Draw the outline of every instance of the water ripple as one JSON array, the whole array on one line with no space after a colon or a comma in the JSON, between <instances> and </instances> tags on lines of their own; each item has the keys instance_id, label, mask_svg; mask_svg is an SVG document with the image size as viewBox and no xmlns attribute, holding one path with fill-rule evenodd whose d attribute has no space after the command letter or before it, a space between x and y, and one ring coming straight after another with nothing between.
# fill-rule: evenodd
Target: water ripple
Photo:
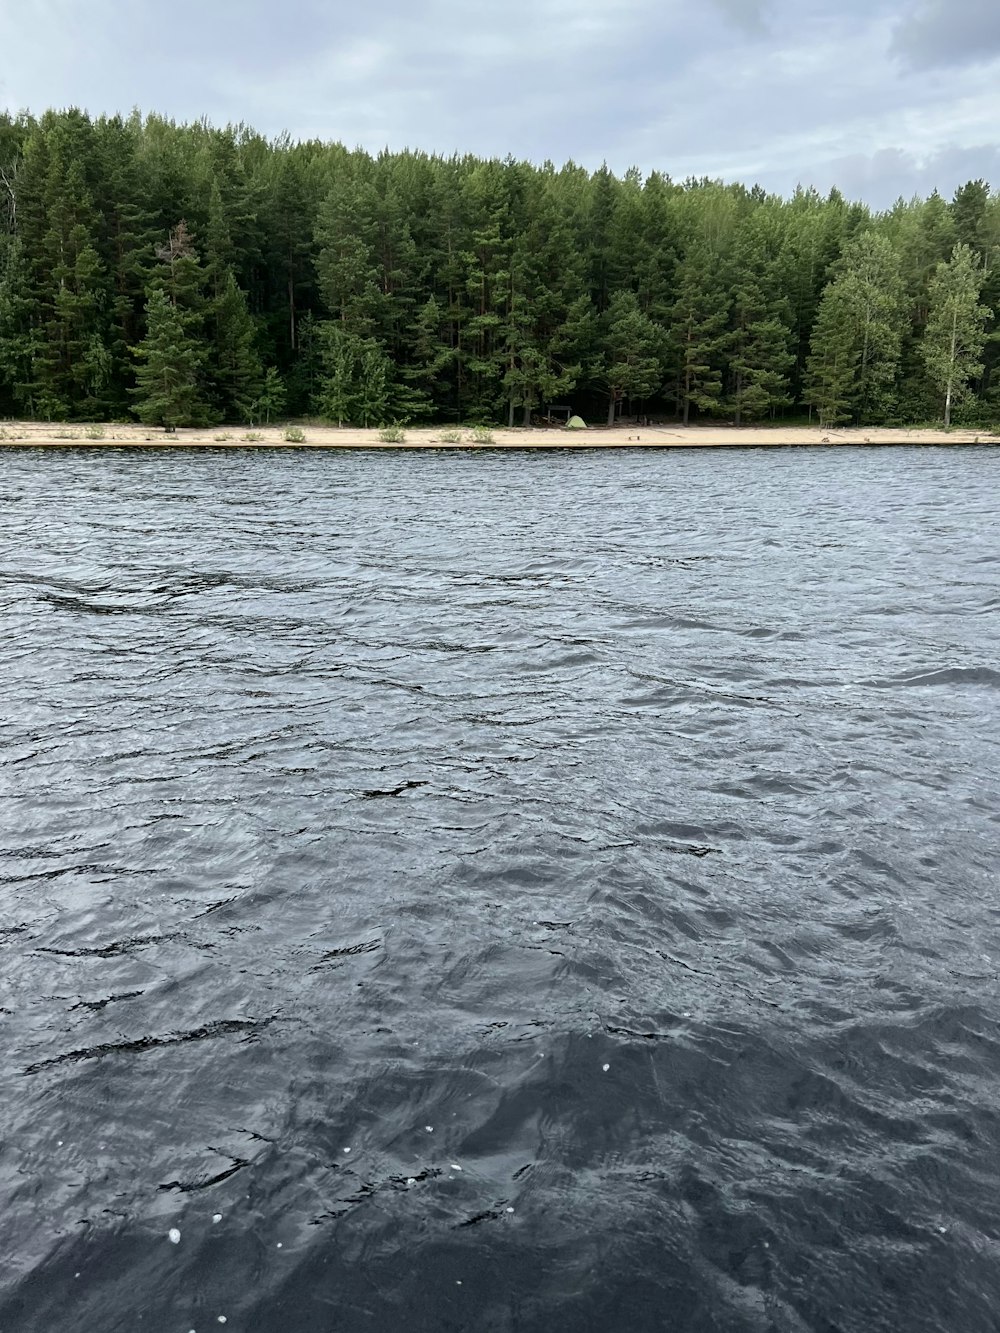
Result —
<instances>
[{"instance_id":1,"label":"water ripple","mask_svg":"<svg viewBox=\"0 0 1000 1333\"><path fill-rule=\"evenodd\" d=\"M0 455L7 505L0 547L0 654L5 702L0 768L0 1017L5 1039L0 1081L0 1328L28 1333L229 1328L284 1333L318 1329L645 1330L876 1333L995 1330L1000 1291L996 1198L1000 1179L1000 910L995 903L1000 772L996 492L1000 455L984 449L525 454L14 452Z\"/></svg>"}]
</instances>

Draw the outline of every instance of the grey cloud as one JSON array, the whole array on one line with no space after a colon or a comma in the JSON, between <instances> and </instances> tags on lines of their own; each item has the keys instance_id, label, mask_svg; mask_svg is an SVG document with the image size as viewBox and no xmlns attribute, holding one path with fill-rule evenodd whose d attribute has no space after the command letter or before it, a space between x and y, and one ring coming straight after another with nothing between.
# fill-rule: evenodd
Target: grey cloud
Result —
<instances>
[{"instance_id":1,"label":"grey cloud","mask_svg":"<svg viewBox=\"0 0 1000 1333\"><path fill-rule=\"evenodd\" d=\"M605 157L618 169L643 159L637 124L647 115L647 99L653 98L658 113L673 100L672 87L702 51L724 52L741 44L737 33L719 34L717 16L708 8L693 12L658 0L620 0L613 9L603 0L509 0L504 10L485 9L472 20L456 0L430 0L419 10L402 10L393 25L370 25L357 62L352 43L342 40L313 56L291 81L269 84L274 106L296 107L292 131L346 138L371 148L411 146L442 152L461 151L562 161L568 157L595 166ZM223 85L231 101L239 92Z\"/></svg>"},{"instance_id":2,"label":"grey cloud","mask_svg":"<svg viewBox=\"0 0 1000 1333\"><path fill-rule=\"evenodd\" d=\"M837 158L818 164L801 178L801 183L814 186L825 194L835 184L848 199L862 199L876 209L889 209L898 198L926 197L936 190L946 199L950 199L958 188L969 180L984 179L1000 185L1000 148L994 143L974 147L946 146L922 159L898 147L883 149L871 155L860 154Z\"/></svg>"},{"instance_id":3,"label":"grey cloud","mask_svg":"<svg viewBox=\"0 0 1000 1333\"><path fill-rule=\"evenodd\" d=\"M714 5L727 17L748 32L761 33L766 31L765 13L767 8L767 0L713 0Z\"/></svg>"},{"instance_id":4,"label":"grey cloud","mask_svg":"<svg viewBox=\"0 0 1000 1333\"><path fill-rule=\"evenodd\" d=\"M923 0L895 28L892 45L893 53L912 68L920 69L943 68L991 61L1000 55L1000 4L995 0Z\"/></svg>"},{"instance_id":5,"label":"grey cloud","mask_svg":"<svg viewBox=\"0 0 1000 1333\"><path fill-rule=\"evenodd\" d=\"M147 6L121 7L116 0L89 0L85 22L77 0L21 0L17 7L0 3L0 104L36 110L72 102L96 113L141 107L183 120L244 121L264 133L332 139L378 151L382 146L557 161L668 172L675 177L717 175L788 194L799 181L889 207L897 194L951 192L968 177L986 176L1000 184L992 68L969 67L961 79L927 78L914 72L915 55L886 64L893 23L905 8L911 15L894 37L898 51L941 17L938 0L613 0L507 0L502 9L450 0L369 0L361 7L342 0L283 0L280 23L269 0L173 0L173 22L164 26ZM950 0L968 29L983 0Z\"/></svg>"}]
</instances>

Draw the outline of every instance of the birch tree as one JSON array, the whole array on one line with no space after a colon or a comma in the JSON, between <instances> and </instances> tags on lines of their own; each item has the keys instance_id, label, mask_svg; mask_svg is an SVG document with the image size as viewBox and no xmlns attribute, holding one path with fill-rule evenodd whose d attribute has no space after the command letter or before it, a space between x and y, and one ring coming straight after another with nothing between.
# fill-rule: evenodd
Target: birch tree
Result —
<instances>
[{"instance_id":1,"label":"birch tree","mask_svg":"<svg viewBox=\"0 0 1000 1333\"><path fill-rule=\"evenodd\" d=\"M978 258L967 244L957 244L950 259L938 265L929 287L929 315L922 346L923 357L929 379L944 401L944 426L950 427L953 408L967 395L970 382L983 373L982 354L986 338L985 327L993 313L979 301L983 275Z\"/></svg>"}]
</instances>

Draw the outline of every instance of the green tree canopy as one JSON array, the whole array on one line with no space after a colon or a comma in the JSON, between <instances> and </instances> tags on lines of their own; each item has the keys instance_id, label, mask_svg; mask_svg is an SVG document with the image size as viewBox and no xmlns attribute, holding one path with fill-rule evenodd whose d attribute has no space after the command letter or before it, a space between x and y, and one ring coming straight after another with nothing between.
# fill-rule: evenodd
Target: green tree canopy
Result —
<instances>
[{"instance_id":1,"label":"green tree canopy","mask_svg":"<svg viewBox=\"0 0 1000 1333\"><path fill-rule=\"evenodd\" d=\"M0 413L90 419L138 410L136 349L162 336L161 293L174 313L175 343L194 358L193 414L236 421L268 411L304 415L322 401L334 419L523 420L554 397L594 420L630 411L683 419L795 417L816 406L824 423L920 420L936 410L991 422L1000 410L1000 337L994 334L962 343L963 320L947 302L938 265L953 264L955 244L967 246L981 280L975 306L992 312L1000 303L1000 198L985 181L968 181L953 197L901 200L885 213L807 188L783 199L754 186L580 166L387 151L374 155L336 143L265 138L246 126L184 125L154 114L94 118L74 109L35 116L0 113ZM945 334L949 308L956 336L954 364ZM260 408L279 385L283 407Z\"/></svg>"},{"instance_id":2,"label":"green tree canopy","mask_svg":"<svg viewBox=\"0 0 1000 1333\"><path fill-rule=\"evenodd\" d=\"M807 390L824 426L851 419L863 425L883 419L892 407L900 355L903 290L898 257L885 237L867 228L849 241L822 298L814 332Z\"/></svg>"},{"instance_id":3,"label":"green tree canopy","mask_svg":"<svg viewBox=\"0 0 1000 1333\"><path fill-rule=\"evenodd\" d=\"M968 395L970 381L982 374L984 367L981 358L986 339L986 325L991 316L990 310L978 302L983 280L982 266L968 244L957 244L950 259L939 264L929 287L929 313L922 348L928 378L943 400L943 418L946 429L951 425L953 407Z\"/></svg>"},{"instance_id":4,"label":"green tree canopy","mask_svg":"<svg viewBox=\"0 0 1000 1333\"><path fill-rule=\"evenodd\" d=\"M133 393L136 414L143 423L171 428L203 424L209 417L207 406L201 397L199 377L204 361L204 351L189 334L181 313L162 288L153 288L146 306L147 332L142 342L132 350L137 358L136 383Z\"/></svg>"}]
</instances>

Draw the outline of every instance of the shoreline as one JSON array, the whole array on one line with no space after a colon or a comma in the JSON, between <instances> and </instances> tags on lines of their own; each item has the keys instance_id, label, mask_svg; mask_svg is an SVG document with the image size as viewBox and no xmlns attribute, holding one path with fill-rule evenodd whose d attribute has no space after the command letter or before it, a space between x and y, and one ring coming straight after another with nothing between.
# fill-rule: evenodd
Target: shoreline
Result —
<instances>
[{"instance_id":1,"label":"shoreline","mask_svg":"<svg viewBox=\"0 0 1000 1333\"><path fill-rule=\"evenodd\" d=\"M28 422L0 422L0 448L282 449L485 450L493 449L572 450L632 448L737 448L842 446L857 447L972 445L999 445L1000 437L986 430L944 429L862 428L689 426L595 427L575 432L557 428L491 428L492 439L485 443L474 440L468 429L461 429L461 439L441 439L442 433L453 434L460 428L408 428L402 441L380 441L378 430L318 425L302 427L303 441L285 441L284 427L234 428L181 428L169 434L157 428L117 424L96 425Z\"/></svg>"}]
</instances>

